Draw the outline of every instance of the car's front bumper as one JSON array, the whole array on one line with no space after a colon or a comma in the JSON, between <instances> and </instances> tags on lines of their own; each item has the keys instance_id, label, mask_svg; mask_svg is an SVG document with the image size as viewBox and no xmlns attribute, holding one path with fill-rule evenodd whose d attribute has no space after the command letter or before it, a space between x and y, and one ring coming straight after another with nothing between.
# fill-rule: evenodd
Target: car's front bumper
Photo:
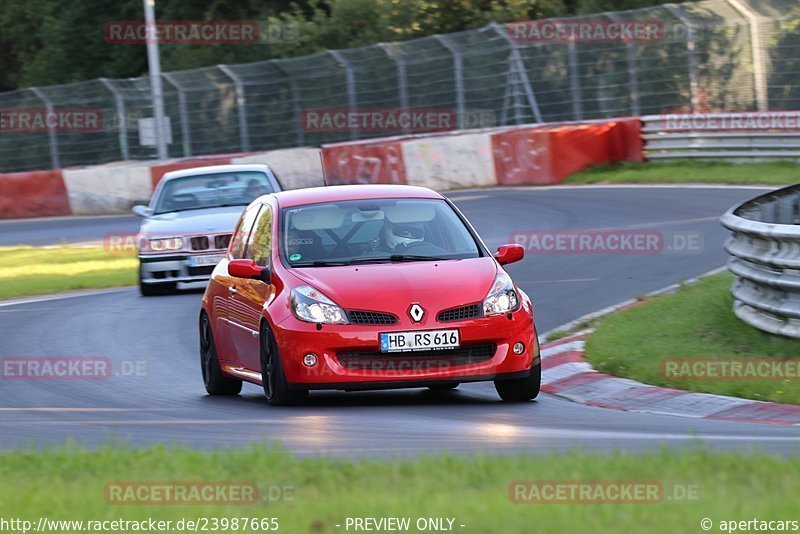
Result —
<instances>
[{"instance_id":1,"label":"car's front bumper","mask_svg":"<svg viewBox=\"0 0 800 534\"><path fill-rule=\"evenodd\" d=\"M421 386L438 383L481 381L522 376L534 365L539 363L539 347L531 312L520 308L509 317L505 315L454 322L417 325L402 324L387 326L325 325L318 331L315 325L290 317L275 326L275 333L288 384L293 387L308 389L371 389ZM458 358L456 352L444 350L440 351L380 353L378 340L380 332L449 329L458 328L462 347L480 347L474 351L462 351ZM310 353L317 356L317 364L309 368L303 364L303 356ZM354 369L352 361L345 358L354 355L365 355ZM523 354L515 354L511 348L518 342L524 343ZM493 350L485 349L490 344Z\"/></svg>"},{"instance_id":2,"label":"car's front bumper","mask_svg":"<svg viewBox=\"0 0 800 534\"><path fill-rule=\"evenodd\" d=\"M192 266L190 258L199 255L177 254L175 255L139 255L141 282L147 284L186 282L205 282L209 280L215 265L208 265ZM218 254L210 254L209 256L215 256Z\"/></svg>"}]
</instances>

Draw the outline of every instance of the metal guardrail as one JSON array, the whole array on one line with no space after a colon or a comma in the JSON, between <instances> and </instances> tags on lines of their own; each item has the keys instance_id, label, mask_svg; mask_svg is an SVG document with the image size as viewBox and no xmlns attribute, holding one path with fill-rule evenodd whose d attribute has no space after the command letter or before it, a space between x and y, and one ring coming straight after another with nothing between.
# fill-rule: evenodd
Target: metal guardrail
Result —
<instances>
[{"instance_id":1,"label":"metal guardrail","mask_svg":"<svg viewBox=\"0 0 800 534\"><path fill-rule=\"evenodd\" d=\"M685 114L676 119L667 114L646 116L642 117L642 134L647 160L696 159L743 161L768 160L800 160L800 130L762 128L746 129L741 126L748 120L770 120L774 118L793 121L797 125L799 112L783 112L761 113L745 113ZM670 122L677 122L681 120L699 123L699 127L695 129L677 129L670 126ZM714 121L719 125L716 129Z\"/></svg>"},{"instance_id":2,"label":"metal guardrail","mask_svg":"<svg viewBox=\"0 0 800 534\"><path fill-rule=\"evenodd\" d=\"M732 288L735 315L748 324L765 331L790 337L800 338L800 185L794 185L762 195L729 210L721 218L721 224L733 232L724 249L732 256L728 264L728 269L737 276Z\"/></svg>"}]
</instances>

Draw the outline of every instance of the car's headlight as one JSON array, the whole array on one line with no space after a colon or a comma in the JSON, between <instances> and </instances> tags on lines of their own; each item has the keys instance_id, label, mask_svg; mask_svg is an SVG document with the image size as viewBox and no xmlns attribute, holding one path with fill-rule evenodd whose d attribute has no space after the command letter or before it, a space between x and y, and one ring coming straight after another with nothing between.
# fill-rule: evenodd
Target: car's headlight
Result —
<instances>
[{"instance_id":1,"label":"car's headlight","mask_svg":"<svg viewBox=\"0 0 800 534\"><path fill-rule=\"evenodd\" d=\"M179 237L174 237L172 238L150 239L149 242L149 246L152 251L157 252L173 250L179 250L183 248L183 239Z\"/></svg>"},{"instance_id":2,"label":"car's headlight","mask_svg":"<svg viewBox=\"0 0 800 534\"><path fill-rule=\"evenodd\" d=\"M505 272L499 272L491 288L483 302L484 316L488 316L504 314L516 310L519 306L519 299L510 277Z\"/></svg>"},{"instance_id":3,"label":"car's headlight","mask_svg":"<svg viewBox=\"0 0 800 534\"><path fill-rule=\"evenodd\" d=\"M313 323L328 324L348 324L347 316L343 309L332 301L320 291L310 286L299 286L291 291L291 303L294 314L300 320Z\"/></svg>"}]
</instances>

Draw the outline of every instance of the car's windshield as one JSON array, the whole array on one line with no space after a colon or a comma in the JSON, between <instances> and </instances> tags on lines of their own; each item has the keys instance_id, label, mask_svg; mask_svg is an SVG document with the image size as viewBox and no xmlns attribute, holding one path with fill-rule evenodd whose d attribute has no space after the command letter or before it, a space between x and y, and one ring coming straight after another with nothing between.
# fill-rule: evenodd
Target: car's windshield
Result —
<instances>
[{"instance_id":1,"label":"car's windshield","mask_svg":"<svg viewBox=\"0 0 800 534\"><path fill-rule=\"evenodd\" d=\"M402 261L424 261L474 258L482 255L476 241L457 214L444 200L428 199L373 199L322 203L285 209L282 216L281 254L291 267L317 267Z\"/></svg>"},{"instance_id":2,"label":"car's windshield","mask_svg":"<svg viewBox=\"0 0 800 534\"><path fill-rule=\"evenodd\" d=\"M259 196L274 192L274 188L268 176L262 172L256 171L246 171L244 172L230 172L196 175L173 179L166 182L160 193L155 206L154 213L160 213L236 205L246 205Z\"/></svg>"}]
</instances>

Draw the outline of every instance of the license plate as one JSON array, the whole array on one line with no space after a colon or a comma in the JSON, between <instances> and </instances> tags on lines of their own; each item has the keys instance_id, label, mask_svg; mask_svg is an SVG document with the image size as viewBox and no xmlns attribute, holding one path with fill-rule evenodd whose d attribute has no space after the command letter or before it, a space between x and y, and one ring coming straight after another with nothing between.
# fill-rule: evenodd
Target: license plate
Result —
<instances>
[{"instance_id":1,"label":"license plate","mask_svg":"<svg viewBox=\"0 0 800 534\"><path fill-rule=\"evenodd\" d=\"M224 255L220 254L213 254L215 255L192 256L188 258L188 264L190 267L207 266L214 266L218 263L223 259Z\"/></svg>"},{"instance_id":2,"label":"license plate","mask_svg":"<svg viewBox=\"0 0 800 534\"><path fill-rule=\"evenodd\" d=\"M459 330L453 329L451 330L437 330L381 333L379 338L380 342L380 348L382 352L394 352L456 348L460 346Z\"/></svg>"}]
</instances>

